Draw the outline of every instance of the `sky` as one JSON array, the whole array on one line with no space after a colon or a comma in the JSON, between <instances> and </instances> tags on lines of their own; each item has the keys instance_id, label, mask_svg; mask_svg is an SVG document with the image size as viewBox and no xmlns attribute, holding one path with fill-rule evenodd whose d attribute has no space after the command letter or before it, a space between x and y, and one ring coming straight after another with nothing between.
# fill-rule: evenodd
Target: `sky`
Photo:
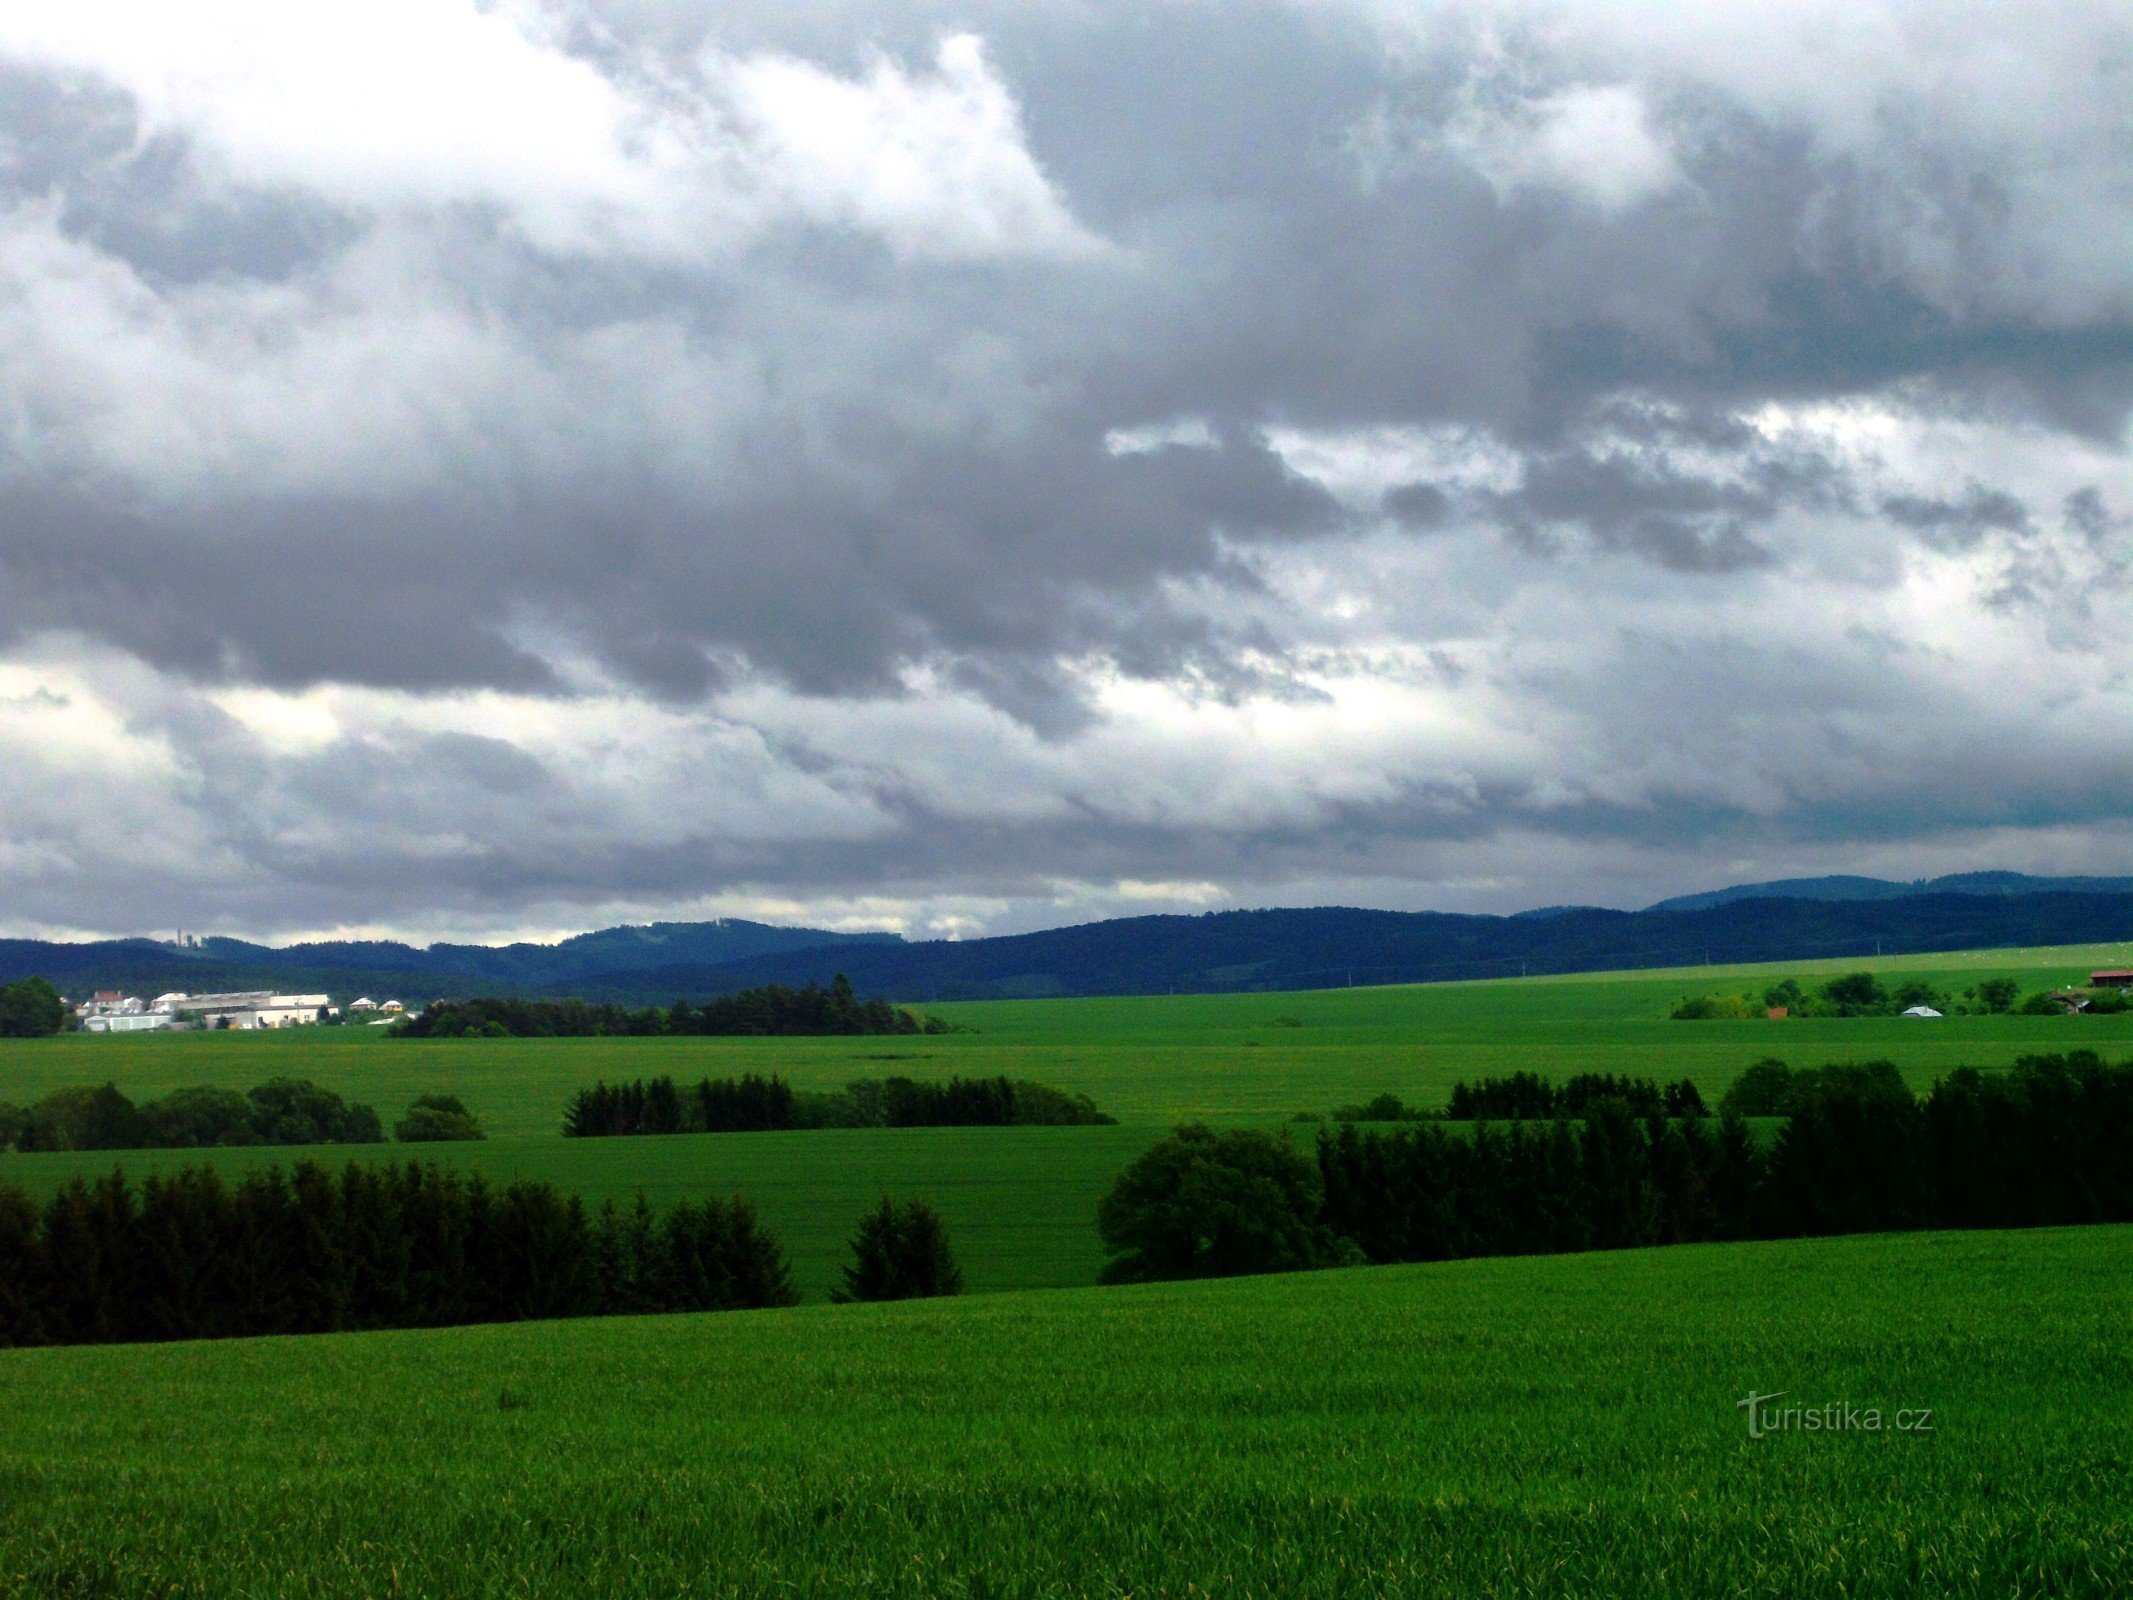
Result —
<instances>
[{"instance_id":1,"label":"sky","mask_svg":"<svg viewBox=\"0 0 2133 1600\"><path fill-rule=\"evenodd\" d=\"M895 1L78 0L0 6L0 932L539 938L617 922L726 916L955 938L1153 911L1319 903L1487 911L1612 903L1805 872L2133 871L2133 12L2120 0L1445 0Z\"/></svg>"}]
</instances>

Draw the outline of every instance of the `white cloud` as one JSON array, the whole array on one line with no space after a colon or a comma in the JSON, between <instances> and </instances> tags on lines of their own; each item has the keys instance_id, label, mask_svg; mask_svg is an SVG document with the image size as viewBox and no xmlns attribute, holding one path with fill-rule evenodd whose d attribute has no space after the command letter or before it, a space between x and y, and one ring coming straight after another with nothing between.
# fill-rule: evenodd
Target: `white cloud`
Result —
<instances>
[{"instance_id":1,"label":"white cloud","mask_svg":"<svg viewBox=\"0 0 2133 1600\"><path fill-rule=\"evenodd\" d=\"M1682 179L1677 163L1636 88L1623 84L1577 85L1536 99L1492 106L1472 97L1446 130L1446 146L1472 164L1504 196L1537 189L1566 191L1608 212L1622 211L1674 188Z\"/></svg>"},{"instance_id":2,"label":"white cloud","mask_svg":"<svg viewBox=\"0 0 2133 1600\"><path fill-rule=\"evenodd\" d=\"M1211 449L1221 444L1219 437L1204 417L1182 417L1163 422L1111 429L1105 435L1104 442L1107 452L1114 456L1146 454L1172 447Z\"/></svg>"},{"instance_id":3,"label":"white cloud","mask_svg":"<svg viewBox=\"0 0 2133 1600\"><path fill-rule=\"evenodd\" d=\"M981 258L1006 255L1085 254L1098 248L1067 211L1023 143L1018 108L973 35L954 35L940 42L931 78L917 77L883 59L862 79L843 79L807 62L785 57L708 58L707 75L724 81L753 189L811 220L878 233L903 255Z\"/></svg>"},{"instance_id":4,"label":"white cloud","mask_svg":"<svg viewBox=\"0 0 2133 1600\"><path fill-rule=\"evenodd\" d=\"M74 0L68 5L0 9L0 60L94 76L133 97L144 134L188 140L205 178L244 188L297 191L377 214L450 207L493 207L538 247L554 252L701 258L742 246L765 230L795 221L874 234L903 256L957 259L1085 254L1095 249L1024 145L1018 106L970 35L942 40L929 75L881 59L864 78L844 79L792 57L704 50L691 68L663 65L613 49L598 57L571 52L564 18L536 0L321 0L293 7L266 0L205 0L179 8L142 0Z\"/></svg>"}]
</instances>

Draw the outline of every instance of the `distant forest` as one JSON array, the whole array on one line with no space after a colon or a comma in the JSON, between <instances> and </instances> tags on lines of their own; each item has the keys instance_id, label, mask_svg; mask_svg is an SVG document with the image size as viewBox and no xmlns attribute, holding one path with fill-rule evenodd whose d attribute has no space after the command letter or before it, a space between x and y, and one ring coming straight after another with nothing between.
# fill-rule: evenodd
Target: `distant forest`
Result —
<instances>
[{"instance_id":1,"label":"distant forest","mask_svg":"<svg viewBox=\"0 0 2133 1600\"><path fill-rule=\"evenodd\" d=\"M899 1035L954 1031L936 1019L923 1018L881 999L858 1001L848 978L840 972L827 988L811 983L798 990L772 984L692 1005L688 1000L636 1010L578 1000L538 1000L483 998L439 1002L393 1026L391 1036L404 1038L674 1036L706 1037Z\"/></svg>"},{"instance_id":2,"label":"distant forest","mask_svg":"<svg viewBox=\"0 0 2133 1600\"><path fill-rule=\"evenodd\" d=\"M2133 892L2096 887L2001 893L1924 892L1890 898L1835 900L1774 895L1633 912L1576 906L1503 917L1329 907L1136 917L1004 937L917 941L739 924L680 924L606 930L551 946L474 947L336 943L274 949L220 938L181 948L142 939L75 944L0 939L0 982L41 973L72 994L113 987L141 993L258 988L423 1000L481 995L574 996L621 1007L658 1006L676 996L827 984L841 971L861 990L899 1003L1050 996L1242 992L1781 960L1844 961L1907 953L2115 941L2133 938Z\"/></svg>"},{"instance_id":3,"label":"distant forest","mask_svg":"<svg viewBox=\"0 0 2133 1600\"><path fill-rule=\"evenodd\" d=\"M920 1082L904 1077L857 1081L835 1092L796 1091L780 1077L746 1076L704 1081L684 1090L669 1077L581 1089L565 1112L562 1131L573 1138L708 1132L747 1132L839 1127L904 1127L1110 1124L1114 1119L1100 1112L1090 1097L1007 1077Z\"/></svg>"}]
</instances>

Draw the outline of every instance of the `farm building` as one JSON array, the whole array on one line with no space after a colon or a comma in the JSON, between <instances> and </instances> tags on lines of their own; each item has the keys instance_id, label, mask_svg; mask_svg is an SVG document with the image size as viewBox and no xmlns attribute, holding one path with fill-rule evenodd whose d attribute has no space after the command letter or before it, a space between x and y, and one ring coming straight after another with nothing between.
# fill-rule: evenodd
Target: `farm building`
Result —
<instances>
[{"instance_id":1,"label":"farm building","mask_svg":"<svg viewBox=\"0 0 2133 1600\"><path fill-rule=\"evenodd\" d=\"M2120 989L2133 988L2133 969L2106 969L2092 972L2089 981L2090 988L2109 988Z\"/></svg>"}]
</instances>

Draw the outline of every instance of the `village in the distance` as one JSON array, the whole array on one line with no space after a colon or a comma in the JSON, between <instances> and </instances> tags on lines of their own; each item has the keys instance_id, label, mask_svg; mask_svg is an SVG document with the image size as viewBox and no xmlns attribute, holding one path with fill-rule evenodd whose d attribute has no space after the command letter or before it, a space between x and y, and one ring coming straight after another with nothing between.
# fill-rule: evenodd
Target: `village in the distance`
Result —
<instances>
[{"instance_id":1,"label":"village in the distance","mask_svg":"<svg viewBox=\"0 0 2133 1600\"><path fill-rule=\"evenodd\" d=\"M149 1000L112 990L98 990L85 1001L68 1001L81 1032L104 1033L232 1029L250 1030L319 1025L344 1021L383 1026L399 1019L407 1010L401 1000L360 997L348 1004L346 1014L323 993L279 994L264 990L200 994L166 993Z\"/></svg>"}]
</instances>

